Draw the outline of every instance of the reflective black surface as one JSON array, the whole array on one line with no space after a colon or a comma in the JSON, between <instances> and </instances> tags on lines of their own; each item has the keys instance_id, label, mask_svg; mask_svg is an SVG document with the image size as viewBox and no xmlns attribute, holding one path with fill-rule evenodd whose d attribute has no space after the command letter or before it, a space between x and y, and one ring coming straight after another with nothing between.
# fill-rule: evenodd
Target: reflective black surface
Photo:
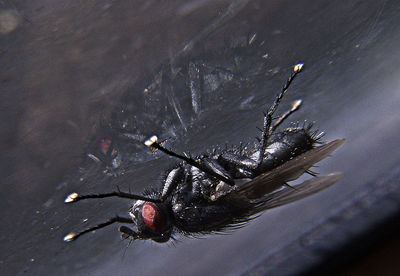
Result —
<instances>
[{"instance_id":1,"label":"reflective black surface","mask_svg":"<svg viewBox=\"0 0 400 276\"><path fill-rule=\"evenodd\" d=\"M274 275L298 273L318 264L338 248L398 213L400 196L398 154L400 127L400 81L398 67L400 60L400 5L395 1L258 1L226 1L183 1L170 4L153 1L117 3L108 0L85 4L72 1L0 1L0 88L2 124L1 161L1 274L32 275L57 273L61 275L130 275L179 274L184 275L270 273ZM134 242L127 249L114 226L89 235L73 243L63 243L62 237L72 230L128 210L130 202L118 200L80 202L72 206L63 205L64 197L71 192L103 192L115 189L116 185L139 192L149 185L157 185L163 172L175 161L160 154L152 155L138 143L121 143L124 152L129 152L116 169L108 171L86 156L99 146L98 139L113 137L119 110L131 101L127 95L143 100L144 90L158 72L205 57L219 65L223 51L231 52L255 32L263 50L248 52L239 72L248 72L260 61L246 58L264 51L265 58L261 58L266 79L255 79L253 84L219 90L216 99L199 94L204 103L198 113L192 108L190 95L181 90L171 90L169 96L155 95L149 106L137 104L129 113L138 118L135 132L145 136L155 134L169 138L168 145L179 151L199 153L213 146L253 141L262 120L262 112L277 92L294 64L305 61L306 68L288 94L286 103L302 97L305 106L291 119L315 121L318 128L327 132L326 140L345 137L347 141L343 148L321 164L317 170L322 174L337 171L346 172L345 179L332 188L313 197L266 213L246 227L229 236L211 236L204 239L183 239L174 246L160 245L149 242Z\"/></svg>"}]
</instances>

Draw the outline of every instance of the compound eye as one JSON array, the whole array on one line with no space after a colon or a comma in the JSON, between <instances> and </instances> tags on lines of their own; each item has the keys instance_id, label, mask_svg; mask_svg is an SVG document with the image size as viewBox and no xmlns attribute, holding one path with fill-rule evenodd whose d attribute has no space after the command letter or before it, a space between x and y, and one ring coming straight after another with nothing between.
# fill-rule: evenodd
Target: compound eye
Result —
<instances>
[{"instance_id":1,"label":"compound eye","mask_svg":"<svg viewBox=\"0 0 400 276\"><path fill-rule=\"evenodd\" d=\"M159 211L156 206L150 203L145 203L142 208L142 215L144 222L148 228L155 232L161 232L165 227L165 223L161 213Z\"/></svg>"}]
</instances>

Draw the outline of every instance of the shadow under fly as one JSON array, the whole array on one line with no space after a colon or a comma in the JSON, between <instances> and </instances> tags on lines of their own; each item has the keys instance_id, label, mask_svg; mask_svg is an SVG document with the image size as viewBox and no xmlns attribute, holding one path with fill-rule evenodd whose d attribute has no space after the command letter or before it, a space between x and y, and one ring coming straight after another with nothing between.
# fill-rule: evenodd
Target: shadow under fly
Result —
<instances>
[{"instance_id":1,"label":"shadow under fly","mask_svg":"<svg viewBox=\"0 0 400 276\"><path fill-rule=\"evenodd\" d=\"M225 150L214 150L212 154L205 154L195 157L177 153L164 147L155 135L150 138L144 144L154 150L158 150L182 161L167 173L162 186L158 189L148 189L141 195L118 191L102 194L79 195L73 192L65 200L65 204L87 199L114 197L126 198L134 200L129 212L129 217L117 216L79 232L66 235L64 241L72 241L85 234L115 223L134 224L135 230L123 225L119 229L123 238L132 240L141 239L149 239L161 243L174 239L174 233L189 236L213 233L229 232L244 226L259 213L268 209L284 205L316 193L327 188L343 178L343 173L335 173L324 176L317 176L310 168L315 164L325 158L342 145L346 139L338 139L324 144L320 140L324 133L312 129L312 124L288 128L279 132L275 131L290 115L300 108L302 101L298 100L293 103L290 109L277 118L273 117L283 97L293 81L303 69L303 64L297 64L288 80L265 115L260 140L252 147L235 146ZM312 174L313 178L293 187L287 183L296 179L305 173Z\"/></svg>"}]
</instances>

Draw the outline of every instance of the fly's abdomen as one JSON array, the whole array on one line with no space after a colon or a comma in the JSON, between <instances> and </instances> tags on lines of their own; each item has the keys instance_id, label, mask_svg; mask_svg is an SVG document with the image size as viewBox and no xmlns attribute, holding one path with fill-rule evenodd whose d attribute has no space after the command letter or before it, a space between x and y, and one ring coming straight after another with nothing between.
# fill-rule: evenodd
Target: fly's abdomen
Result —
<instances>
[{"instance_id":1,"label":"fly's abdomen","mask_svg":"<svg viewBox=\"0 0 400 276\"><path fill-rule=\"evenodd\" d=\"M314 133L310 133L309 128L291 128L277 134L271 139L271 143L266 147L264 160L259 168L257 173L260 174L270 170L276 167L313 148L314 145L317 139L314 138Z\"/></svg>"}]
</instances>

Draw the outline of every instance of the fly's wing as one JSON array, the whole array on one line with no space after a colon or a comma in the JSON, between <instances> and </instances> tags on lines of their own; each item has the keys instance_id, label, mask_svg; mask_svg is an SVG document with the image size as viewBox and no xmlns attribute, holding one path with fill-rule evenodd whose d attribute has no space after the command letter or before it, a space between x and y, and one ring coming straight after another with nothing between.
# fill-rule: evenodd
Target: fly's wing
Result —
<instances>
[{"instance_id":1,"label":"fly's wing","mask_svg":"<svg viewBox=\"0 0 400 276\"><path fill-rule=\"evenodd\" d=\"M255 202L253 213L257 213L265 210L277 207L288 204L295 201L299 200L311 195L319 192L331 186L342 179L345 175L341 173L334 173L326 176L313 178L295 186L295 188L288 187L283 189L267 195L263 198L261 198Z\"/></svg>"},{"instance_id":2,"label":"fly's wing","mask_svg":"<svg viewBox=\"0 0 400 276\"><path fill-rule=\"evenodd\" d=\"M312 149L279 166L274 169L248 181L238 181L233 188L228 191L223 189L220 191L216 191L213 199L214 201L223 196L227 196L229 198L245 198L250 200L254 199L258 199L279 189L286 184L286 182L294 180L301 176L304 172L315 164L328 156L345 142L345 139L338 139L323 145Z\"/></svg>"}]
</instances>

